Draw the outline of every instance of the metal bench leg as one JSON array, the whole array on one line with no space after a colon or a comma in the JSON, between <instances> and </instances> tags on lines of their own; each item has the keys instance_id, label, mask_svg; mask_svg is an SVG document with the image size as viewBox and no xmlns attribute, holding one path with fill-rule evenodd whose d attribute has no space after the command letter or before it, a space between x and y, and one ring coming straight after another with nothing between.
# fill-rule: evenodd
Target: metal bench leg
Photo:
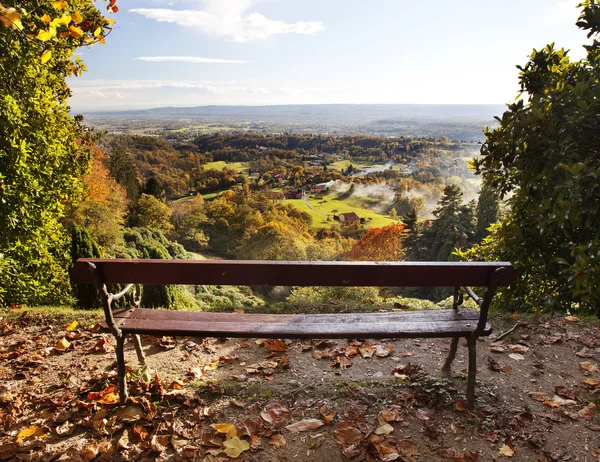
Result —
<instances>
[{"instance_id":1,"label":"metal bench leg","mask_svg":"<svg viewBox=\"0 0 600 462\"><path fill-rule=\"evenodd\" d=\"M446 374L449 374L451 370L451 366L456 356L459 340L458 336L452 339L449 353L445 362L442 368L442 372Z\"/></svg>"},{"instance_id":2,"label":"metal bench leg","mask_svg":"<svg viewBox=\"0 0 600 462\"><path fill-rule=\"evenodd\" d=\"M467 399L467 409L473 409L475 405L475 394L476 372L476 349L477 335L471 335L468 339L469 369L468 367Z\"/></svg>"},{"instance_id":3,"label":"metal bench leg","mask_svg":"<svg viewBox=\"0 0 600 462\"><path fill-rule=\"evenodd\" d=\"M125 334L117 338L116 354L117 356L117 369L119 384L119 391L120 401L122 405L126 404L128 398L128 394L126 376L126 368L124 358L124 346L126 338Z\"/></svg>"},{"instance_id":4,"label":"metal bench leg","mask_svg":"<svg viewBox=\"0 0 600 462\"><path fill-rule=\"evenodd\" d=\"M146 366L146 360L144 352L142 348L141 339L139 335L135 333L134 338L134 344L136 351L138 359L142 366Z\"/></svg>"}]
</instances>

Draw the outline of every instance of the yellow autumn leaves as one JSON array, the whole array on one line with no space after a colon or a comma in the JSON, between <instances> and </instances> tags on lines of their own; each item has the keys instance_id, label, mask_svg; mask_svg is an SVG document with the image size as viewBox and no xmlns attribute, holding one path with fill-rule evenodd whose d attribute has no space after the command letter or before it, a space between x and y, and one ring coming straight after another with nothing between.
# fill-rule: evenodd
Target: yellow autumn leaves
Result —
<instances>
[{"instance_id":1,"label":"yellow autumn leaves","mask_svg":"<svg viewBox=\"0 0 600 462\"><path fill-rule=\"evenodd\" d=\"M21 20L21 16L15 8L10 7L6 8L0 4L0 23L6 28L13 27L22 30L23 28Z\"/></svg>"},{"instance_id":2,"label":"yellow autumn leaves","mask_svg":"<svg viewBox=\"0 0 600 462\"><path fill-rule=\"evenodd\" d=\"M20 13L16 8L10 7L5 7L0 3L0 23L6 28L14 28L20 30L24 30L23 21L30 28L35 29L30 33L25 34L28 39L35 39L44 43L57 40L61 38L72 37L76 39L84 39L85 44L90 45L96 42L104 44L103 27L114 23L112 19L102 18L102 24L90 29L90 21L85 21L81 12L77 11L60 14L59 10L63 10L69 6L66 1L53 1L49 3L60 16L52 18L49 14L45 13L37 18L42 24L47 26L47 28L43 26L35 34L36 22L29 19L36 19L31 12L31 18L28 17L29 13L23 10ZM52 57L52 49L46 48L40 56L41 63L47 63ZM85 30L90 30L90 34L86 34Z\"/></svg>"}]
</instances>

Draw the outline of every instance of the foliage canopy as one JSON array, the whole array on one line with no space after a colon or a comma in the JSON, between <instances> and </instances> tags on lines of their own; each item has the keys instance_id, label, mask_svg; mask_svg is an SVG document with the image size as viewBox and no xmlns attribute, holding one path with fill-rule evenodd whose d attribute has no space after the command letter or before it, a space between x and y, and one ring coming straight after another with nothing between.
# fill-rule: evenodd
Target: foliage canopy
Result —
<instances>
[{"instance_id":1,"label":"foliage canopy","mask_svg":"<svg viewBox=\"0 0 600 462\"><path fill-rule=\"evenodd\" d=\"M112 20L104 18L91 0L29 2L21 0L2 0L0 7L0 152L0 278L0 305L6 303L55 303L63 300L69 289L67 271L69 259L69 238L60 222L64 214L66 205L75 201L81 190L80 177L89 167L91 138L79 118L70 116L67 100L71 93L65 80L68 76L79 75L84 68L80 60L72 56L77 48L103 40L110 30Z\"/></svg>"},{"instance_id":2,"label":"foliage canopy","mask_svg":"<svg viewBox=\"0 0 600 462\"><path fill-rule=\"evenodd\" d=\"M509 309L524 308L553 310L582 309L600 313L600 158L600 44L597 39L600 28L600 7L595 0L588 0L580 5L583 9L576 25L589 32L587 37L593 37L592 43L585 46L588 55L580 61L571 62L565 49L557 49L551 44L540 50L534 50L525 66L519 67L521 92L526 98L508 106L508 110L498 119L500 126L492 131L486 131L486 140L481 149L482 157L473 161L476 170L501 196L508 197L509 213L482 244L461 256L471 259L510 260L521 273L518 282L504 292L501 303Z\"/></svg>"}]
</instances>

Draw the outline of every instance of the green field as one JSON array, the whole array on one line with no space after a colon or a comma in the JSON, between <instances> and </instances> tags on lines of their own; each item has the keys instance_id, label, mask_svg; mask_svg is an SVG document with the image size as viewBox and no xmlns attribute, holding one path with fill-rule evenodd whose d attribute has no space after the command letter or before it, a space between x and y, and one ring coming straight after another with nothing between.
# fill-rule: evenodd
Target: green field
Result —
<instances>
[{"instance_id":1,"label":"green field","mask_svg":"<svg viewBox=\"0 0 600 462\"><path fill-rule=\"evenodd\" d=\"M230 169L234 169L239 173L248 173L248 163L244 162L233 162L218 161L214 162L210 162L202 165L207 171L208 169L221 170L226 167Z\"/></svg>"},{"instance_id":2,"label":"green field","mask_svg":"<svg viewBox=\"0 0 600 462\"><path fill-rule=\"evenodd\" d=\"M336 223L335 221L327 221L327 217L320 214L316 212L309 208L305 201L301 199L288 199L281 202L289 204L302 211L307 213L311 216L313 220L312 224L312 228L318 229L323 228L327 228L331 226L331 224Z\"/></svg>"},{"instance_id":3,"label":"green field","mask_svg":"<svg viewBox=\"0 0 600 462\"><path fill-rule=\"evenodd\" d=\"M333 210L337 210L336 214L354 212L361 218L371 218L371 221L365 224L369 227L381 227L393 224L398 222L386 216L367 208L367 201L358 199L353 197L343 200L337 199L337 194L329 194L320 199L309 198L310 205L318 211L328 215L333 216ZM338 221L327 221L326 217L308 207L304 200L300 199L293 199L283 201L309 214L313 219L313 223L312 227L317 229L329 227Z\"/></svg>"}]
</instances>

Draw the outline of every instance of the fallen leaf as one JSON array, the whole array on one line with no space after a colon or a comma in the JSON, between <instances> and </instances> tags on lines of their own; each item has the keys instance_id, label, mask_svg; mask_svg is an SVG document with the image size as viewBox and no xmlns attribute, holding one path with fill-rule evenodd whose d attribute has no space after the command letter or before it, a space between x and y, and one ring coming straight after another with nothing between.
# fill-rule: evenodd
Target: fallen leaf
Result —
<instances>
[{"instance_id":1,"label":"fallen leaf","mask_svg":"<svg viewBox=\"0 0 600 462\"><path fill-rule=\"evenodd\" d=\"M589 421L593 420L596 414L596 412L597 406L592 402L578 412L578 415L584 419L588 421Z\"/></svg>"},{"instance_id":2,"label":"fallen leaf","mask_svg":"<svg viewBox=\"0 0 600 462\"><path fill-rule=\"evenodd\" d=\"M144 414L142 407L131 405L129 405L117 411L115 414L118 419L124 422L134 422L142 418Z\"/></svg>"},{"instance_id":3,"label":"fallen leaf","mask_svg":"<svg viewBox=\"0 0 600 462\"><path fill-rule=\"evenodd\" d=\"M526 358L522 355L517 353L514 353L509 355L510 358L517 361L521 361L525 359Z\"/></svg>"},{"instance_id":4,"label":"fallen leaf","mask_svg":"<svg viewBox=\"0 0 600 462\"><path fill-rule=\"evenodd\" d=\"M376 351L375 350L375 355L379 357L385 357L389 356L392 352L394 348L390 345L375 344L374 347Z\"/></svg>"},{"instance_id":5,"label":"fallen leaf","mask_svg":"<svg viewBox=\"0 0 600 462\"><path fill-rule=\"evenodd\" d=\"M514 450L505 444L499 448L499 454L503 455L507 457L513 457L513 456L515 452Z\"/></svg>"},{"instance_id":6,"label":"fallen leaf","mask_svg":"<svg viewBox=\"0 0 600 462\"><path fill-rule=\"evenodd\" d=\"M197 379L202 377L203 373L202 369L198 367L193 367L188 370L187 375L192 377L193 378Z\"/></svg>"},{"instance_id":7,"label":"fallen leaf","mask_svg":"<svg viewBox=\"0 0 600 462\"><path fill-rule=\"evenodd\" d=\"M460 412L465 412L466 410L465 403L461 400L460 399L456 401L455 409Z\"/></svg>"},{"instance_id":8,"label":"fallen leaf","mask_svg":"<svg viewBox=\"0 0 600 462\"><path fill-rule=\"evenodd\" d=\"M286 445L286 441L282 435L280 434L276 434L272 435L268 443L274 446L275 448L279 448Z\"/></svg>"},{"instance_id":9,"label":"fallen leaf","mask_svg":"<svg viewBox=\"0 0 600 462\"><path fill-rule=\"evenodd\" d=\"M224 451L229 457L233 458L237 458L243 452L250 448L250 444L244 440L240 440L236 435L222 444L226 448Z\"/></svg>"},{"instance_id":10,"label":"fallen leaf","mask_svg":"<svg viewBox=\"0 0 600 462\"><path fill-rule=\"evenodd\" d=\"M321 420L317 419L306 419L286 426L286 430L287 429L292 432L299 432L311 430L321 427L325 423Z\"/></svg>"},{"instance_id":11,"label":"fallen leaf","mask_svg":"<svg viewBox=\"0 0 600 462\"><path fill-rule=\"evenodd\" d=\"M169 391L178 390L183 390L184 388L184 382L182 382L182 381L177 379L172 381L168 388Z\"/></svg>"},{"instance_id":12,"label":"fallen leaf","mask_svg":"<svg viewBox=\"0 0 600 462\"><path fill-rule=\"evenodd\" d=\"M573 316L566 316L564 319L569 322L572 323L579 322L580 320L580 318Z\"/></svg>"},{"instance_id":13,"label":"fallen leaf","mask_svg":"<svg viewBox=\"0 0 600 462\"><path fill-rule=\"evenodd\" d=\"M585 375L592 373L599 372L599 370L598 365L588 361L584 362L580 362L579 365Z\"/></svg>"},{"instance_id":14,"label":"fallen leaf","mask_svg":"<svg viewBox=\"0 0 600 462\"><path fill-rule=\"evenodd\" d=\"M363 347L358 348L360 353L363 358L371 358L376 351L376 349L366 342L363 346Z\"/></svg>"},{"instance_id":15,"label":"fallen leaf","mask_svg":"<svg viewBox=\"0 0 600 462\"><path fill-rule=\"evenodd\" d=\"M237 436L237 429L234 424L225 423L223 424L212 424L211 427L217 431L219 433L226 434L226 438L229 439Z\"/></svg>"},{"instance_id":16,"label":"fallen leaf","mask_svg":"<svg viewBox=\"0 0 600 462\"><path fill-rule=\"evenodd\" d=\"M66 351L70 346L71 345L69 341L65 338L63 338L56 344L55 349L55 350L60 351Z\"/></svg>"},{"instance_id":17,"label":"fallen leaf","mask_svg":"<svg viewBox=\"0 0 600 462\"><path fill-rule=\"evenodd\" d=\"M266 340L263 344L263 345L267 350L271 351L280 352L284 352L288 349L286 345L283 341L279 340Z\"/></svg>"},{"instance_id":18,"label":"fallen leaf","mask_svg":"<svg viewBox=\"0 0 600 462\"><path fill-rule=\"evenodd\" d=\"M73 331L78 327L79 323L76 321L74 321L66 327L66 331Z\"/></svg>"},{"instance_id":19,"label":"fallen leaf","mask_svg":"<svg viewBox=\"0 0 600 462\"><path fill-rule=\"evenodd\" d=\"M261 417L268 423L272 425L277 425L283 423L286 419L290 412L289 409L278 404L276 404L271 409L265 410L261 412Z\"/></svg>"},{"instance_id":20,"label":"fallen leaf","mask_svg":"<svg viewBox=\"0 0 600 462\"><path fill-rule=\"evenodd\" d=\"M531 399L542 402L549 401L550 401L550 396L547 394L543 392L530 392L528 393Z\"/></svg>"},{"instance_id":21,"label":"fallen leaf","mask_svg":"<svg viewBox=\"0 0 600 462\"><path fill-rule=\"evenodd\" d=\"M348 358L347 357L342 355L338 355L332 360L331 367L338 367L342 370L344 370L349 367L352 366L352 361Z\"/></svg>"},{"instance_id":22,"label":"fallen leaf","mask_svg":"<svg viewBox=\"0 0 600 462\"><path fill-rule=\"evenodd\" d=\"M577 405L576 401L568 399L565 399L557 395L555 395L552 400L553 401L546 401L545 400L544 405L551 407L562 407L562 406L571 408L577 406Z\"/></svg>"},{"instance_id":23,"label":"fallen leaf","mask_svg":"<svg viewBox=\"0 0 600 462\"><path fill-rule=\"evenodd\" d=\"M528 347L524 345L509 345L509 347L512 351L514 353L524 353L528 351L529 351L529 347Z\"/></svg>"},{"instance_id":24,"label":"fallen leaf","mask_svg":"<svg viewBox=\"0 0 600 462\"><path fill-rule=\"evenodd\" d=\"M386 423L374 429L374 433L378 435L383 435L381 434L387 435L391 434L394 430L394 427L388 423Z\"/></svg>"},{"instance_id":25,"label":"fallen leaf","mask_svg":"<svg viewBox=\"0 0 600 462\"><path fill-rule=\"evenodd\" d=\"M588 378L584 380L584 385L589 388L598 388L600 385L600 381L595 380L590 378Z\"/></svg>"},{"instance_id":26,"label":"fallen leaf","mask_svg":"<svg viewBox=\"0 0 600 462\"><path fill-rule=\"evenodd\" d=\"M81 457L85 462L89 462L98 456L99 451L97 446L95 442L92 442L87 446L80 451L79 454Z\"/></svg>"},{"instance_id":27,"label":"fallen leaf","mask_svg":"<svg viewBox=\"0 0 600 462\"><path fill-rule=\"evenodd\" d=\"M354 426L354 422L348 421L341 421L336 425L335 434L336 439L339 444L344 445L351 445L359 443L363 440L363 433L359 429Z\"/></svg>"},{"instance_id":28,"label":"fallen leaf","mask_svg":"<svg viewBox=\"0 0 600 462\"><path fill-rule=\"evenodd\" d=\"M46 436L46 432L42 428L35 426L31 426L22 430L17 434L16 441L18 443L25 439L33 437L38 438L42 438Z\"/></svg>"},{"instance_id":29,"label":"fallen leaf","mask_svg":"<svg viewBox=\"0 0 600 462\"><path fill-rule=\"evenodd\" d=\"M574 391L564 386L556 386L555 389L555 393L560 396L568 399L575 400L577 399Z\"/></svg>"},{"instance_id":30,"label":"fallen leaf","mask_svg":"<svg viewBox=\"0 0 600 462\"><path fill-rule=\"evenodd\" d=\"M403 459L407 461L413 461L415 456L419 456L420 452L419 453L418 445L416 442L409 440L402 440L398 442L397 447L398 452Z\"/></svg>"}]
</instances>

